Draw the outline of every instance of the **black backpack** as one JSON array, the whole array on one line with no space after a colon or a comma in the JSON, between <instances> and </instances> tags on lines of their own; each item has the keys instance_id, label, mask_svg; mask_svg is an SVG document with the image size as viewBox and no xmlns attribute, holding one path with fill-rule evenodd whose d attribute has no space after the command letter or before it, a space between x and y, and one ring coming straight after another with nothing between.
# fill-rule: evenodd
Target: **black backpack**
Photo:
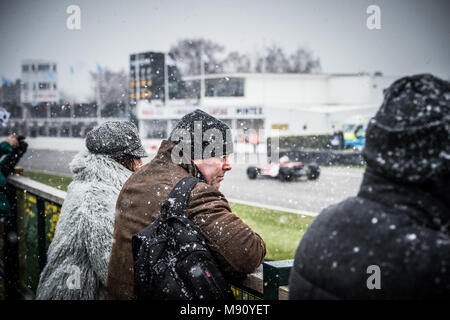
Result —
<instances>
[{"instance_id":1,"label":"black backpack","mask_svg":"<svg viewBox=\"0 0 450 320\"><path fill-rule=\"evenodd\" d=\"M132 244L134 264L134 299L141 300L225 300L234 299L229 284L220 270L214 258L206 245L205 240L200 230L186 215L186 210L191 190L199 180L189 175L178 182L162 205L157 218L153 223L132 237Z\"/></svg>"}]
</instances>

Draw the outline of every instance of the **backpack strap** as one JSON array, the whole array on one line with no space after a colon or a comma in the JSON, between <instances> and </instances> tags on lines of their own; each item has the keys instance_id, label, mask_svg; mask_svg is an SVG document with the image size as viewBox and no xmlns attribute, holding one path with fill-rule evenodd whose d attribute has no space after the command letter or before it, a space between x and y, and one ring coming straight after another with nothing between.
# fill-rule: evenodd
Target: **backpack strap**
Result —
<instances>
[{"instance_id":1,"label":"backpack strap","mask_svg":"<svg viewBox=\"0 0 450 320\"><path fill-rule=\"evenodd\" d=\"M167 218L171 216L185 216L186 212L187 205L189 200L191 191L200 180L192 176L188 176L180 180L171 191L168 197L164 201L161 207L160 213L165 212Z\"/></svg>"}]
</instances>

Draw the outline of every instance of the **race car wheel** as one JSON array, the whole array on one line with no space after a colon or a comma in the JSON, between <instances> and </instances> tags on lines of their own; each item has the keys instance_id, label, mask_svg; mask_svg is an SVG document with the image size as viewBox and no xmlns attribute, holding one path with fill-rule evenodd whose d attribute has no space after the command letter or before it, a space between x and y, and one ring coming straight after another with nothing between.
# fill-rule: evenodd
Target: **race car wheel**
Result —
<instances>
[{"instance_id":1,"label":"race car wheel","mask_svg":"<svg viewBox=\"0 0 450 320\"><path fill-rule=\"evenodd\" d=\"M258 169L255 167L249 167L247 170L247 175L249 179L256 179L258 175Z\"/></svg>"},{"instance_id":2,"label":"race car wheel","mask_svg":"<svg viewBox=\"0 0 450 320\"><path fill-rule=\"evenodd\" d=\"M310 180L314 180L318 179L318 178L320 174L320 167L316 164L309 164L308 167L309 171L308 169L307 178Z\"/></svg>"},{"instance_id":3,"label":"race car wheel","mask_svg":"<svg viewBox=\"0 0 450 320\"><path fill-rule=\"evenodd\" d=\"M278 176L279 180L284 181L292 181L294 177L292 169L287 167L281 167L279 170Z\"/></svg>"}]
</instances>

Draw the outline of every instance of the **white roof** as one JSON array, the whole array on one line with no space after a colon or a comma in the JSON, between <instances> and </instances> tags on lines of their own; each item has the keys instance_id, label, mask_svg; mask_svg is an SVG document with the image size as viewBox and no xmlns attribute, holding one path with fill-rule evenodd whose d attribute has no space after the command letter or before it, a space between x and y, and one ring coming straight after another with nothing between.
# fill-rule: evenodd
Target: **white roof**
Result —
<instances>
[{"instance_id":1,"label":"white roof","mask_svg":"<svg viewBox=\"0 0 450 320\"><path fill-rule=\"evenodd\" d=\"M287 79L291 78L318 79L324 79L332 77L366 77L371 75L367 73L341 74L335 74L313 73L224 73L222 74L205 74L204 77L205 79L226 78L282 78ZM202 79L202 75L193 75L189 76L183 76L183 80L198 80Z\"/></svg>"}]
</instances>

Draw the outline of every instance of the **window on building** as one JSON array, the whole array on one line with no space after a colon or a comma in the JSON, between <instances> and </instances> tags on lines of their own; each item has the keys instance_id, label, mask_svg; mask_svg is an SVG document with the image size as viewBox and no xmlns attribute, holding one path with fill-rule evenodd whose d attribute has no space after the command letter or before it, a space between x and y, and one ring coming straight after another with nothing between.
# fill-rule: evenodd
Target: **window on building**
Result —
<instances>
[{"instance_id":1,"label":"window on building","mask_svg":"<svg viewBox=\"0 0 450 320\"><path fill-rule=\"evenodd\" d=\"M146 138L161 139L167 138L168 136L167 127L168 121L166 120L144 120L144 130L146 133Z\"/></svg>"},{"instance_id":2,"label":"window on building","mask_svg":"<svg viewBox=\"0 0 450 320\"><path fill-rule=\"evenodd\" d=\"M69 122L65 122L61 124L60 131L60 136L63 137L70 137L71 125L71 123Z\"/></svg>"},{"instance_id":3,"label":"window on building","mask_svg":"<svg viewBox=\"0 0 450 320\"><path fill-rule=\"evenodd\" d=\"M69 118L70 116L71 105L69 104L61 104L52 103L50 107L50 117L53 118L57 118L64 117Z\"/></svg>"},{"instance_id":4,"label":"window on building","mask_svg":"<svg viewBox=\"0 0 450 320\"><path fill-rule=\"evenodd\" d=\"M237 119L237 129L246 130L253 129L257 130L264 129L264 120L262 119Z\"/></svg>"},{"instance_id":5,"label":"window on building","mask_svg":"<svg viewBox=\"0 0 450 320\"><path fill-rule=\"evenodd\" d=\"M133 81L136 77L135 67L134 66L130 66L130 79L133 79Z\"/></svg>"},{"instance_id":6,"label":"window on building","mask_svg":"<svg viewBox=\"0 0 450 320\"><path fill-rule=\"evenodd\" d=\"M168 66L168 81L169 99L184 99L186 96L186 88L185 83L182 79L181 73L180 72L176 66Z\"/></svg>"},{"instance_id":7,"label":"window on building","mask_svg":"<svg viewBox=\"0 0 450 320\"><path fill-rule=\"evenodd\" d=\"M10 114L11 112L10 118L19 118L19 119L23 117L23 107L19 105L15 104L12 104L9 110Z\"/></svg>"},{"instance_id":8,"label":"window on building","mask_svg":"<svg viewBox=\"0 0 450 320\"><path fill-rule=\"evenodd\" d=\"M193 81L186 81L185 83L185 87L186 99L199 99L200 97L200 82L199 80L195 80Z\"/></svg>"},{"instance_id":9,"label":"window on building","mask_svg":"<svg viewBox=\"0 0 450 320\"><path fill-rule=\"evenodd\" d=\"M50 127L49 130L49 136L52 137L57 137L58 135L58 128L53 126L54 127Z\"/></svg>"},{"instance_id":10,"label":"window on building","mask_svg":"<svg viewBox=\"0 0 450 320\"><path fill-rule=\"evenodd\" d=\"M38 84L39 90L46 90L50 89L50 83L42 82L41 82Z\"/></svg>"},{"instance_id":11,"label":"window on building","mask_svg":"<svg viewBox=\"0 0 450 320\"><path fill-rule=\"evenodd\" d=\"M48 123L46 122L42 123L40 123L38 127L38 132L39 136L48 136Z\"/></svg>"},{"instance_id":12,"label":"window on building","mask_svg":"<svg viewBox=\"0 0 450 320\"><path fill-rule=\"evenodd\" d=\"M46 103L41 103L33 106L29 106L29 108L28 113L31 118L46 118L47 116L47 111L49 107L50 106Z\"/></svg>"},{"instance_id":13,"label":"window on building","mask_svg":"<svg viewBox=\"0 0 450 320\"><path fill-rule=\"evenodd\" d=\"M114 102L116 103L111 103L107 104L102 108L101 113L101 117L109 117L122 118L126 117L126 106L124 103L120 103Z\"/></svg>"},{"instance_id":14,"label":"window on building","mask_svg":"<svg viewBox=\"0 0 450 320\"><path fill-rule=\"evenodd\" d=\"M28 128L29 132L29 136L32 137L37 137L38 133L38 127L36 122L33 122Z\"/></svg>"},{"instance_id":15,"label":"window on building","mask_svg":"<svg viewBox=\"0 0 450 320\"><path fill-rule=\"evenodd\" d=\"M94 104L78 104L74 106L74 116L79 118L82 117L96 117L97 115L97 105L93 103Z\"/></svg>"},{"instance_id":16,"label":"window on building","mask_svg":"<svg viewBox=\"0 0 450 320\"><path fill-rule=\"evenodd\" d=\"M57 87L56 83L53 83L53 89L56 90L57 88Z\"/></svg>"},{"instance_id":17,"label":"window on building","mask_svg":"<svg viewBox=\"0 0 450 320\"><path fill-rule=\"evenodd\" d=\"M72 137L83 137L84 130L84 123L82 122L75 124L72 125Z\"/></svg>"},{"instance_id":18,"label":"window on building","mask_svg":"<svg viewBox=\"0 0 450 320\"><path fill-rule=\"evenodd\" d=\"M244 96L244 79L240 78L231 78L225 77L227 78L213 79L209 79L205 80L205 96L210 97L231 97Z\"/></svg>"},{"instance_id":19,"label":"window on building","mask_svg":"<svg viewBox=\"0 0 450 320\"><path fill-rule=\"evenodd\" d=\"M29 65L22 65L22 71L24 72L28 72L29 70Z\"/></svg>"},{"instance_id":20,"label":"window on building","mask_svg":"<svg viewBox=\"0 0 450 320\"><path fill-rule=\"evenodd\" d=\"M56 64L53 64L53 72L56 72L57 71L57 67Z\"/></svg>"},{"instance_id":21,"label":"window on building","mask_svg":"<svg viewBox=\"0 0 450 320\"><path fill-rule=\"evenodd\" d=\"M49 64L39 64L38 67L38 71L43 71L43 72L51 70L50 69L50 68Z\"/></svg>"}]
</instances>

